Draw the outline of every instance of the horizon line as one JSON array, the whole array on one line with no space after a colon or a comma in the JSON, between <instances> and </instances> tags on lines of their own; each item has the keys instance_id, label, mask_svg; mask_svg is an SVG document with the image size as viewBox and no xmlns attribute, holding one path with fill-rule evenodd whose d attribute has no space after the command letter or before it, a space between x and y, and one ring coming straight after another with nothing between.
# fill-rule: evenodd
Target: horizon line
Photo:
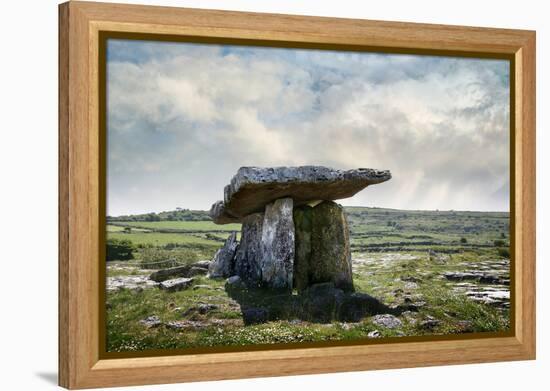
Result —
<instances>
[{"instance_id":1,"label":"horizon line","mask_svg":"<svg viewBox=\"0 0 550 391\"><path fill-rule=\"evenodd\" d=\"M470 212L493 213L510 213L510 210L484 210L462 209L417 209L395 208L388 207L368 206L362 206L344 205L340 204L345 208L358 208L379 209L383 209L397 211L420 212ZM136 212L116 215L106 214L107 217L112 217L117 218L122 216L126 216L143 215L152 213L157 214L171 212L178 210L178 209L191 211L204 212L208 213L209 210L201 209L194 209L179 207L175 207L177 208L167 210L157 211Z\"/></svg>"}]
</instances>

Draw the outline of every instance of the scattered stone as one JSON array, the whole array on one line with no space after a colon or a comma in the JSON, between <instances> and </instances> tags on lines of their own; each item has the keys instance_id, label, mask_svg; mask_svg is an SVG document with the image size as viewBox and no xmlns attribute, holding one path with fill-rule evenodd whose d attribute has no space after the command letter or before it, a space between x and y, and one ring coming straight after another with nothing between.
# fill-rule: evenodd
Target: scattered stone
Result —
<instances>
[{"instance_id":1,"label":"scattered stone","mask_svg":"<svg viewBox=\"0 0 550 391\"><path fill-rule=\"evenodd\" d=\"M291 197L297 206L307 204L313 200L335 200L351 197L369 185L385 182L391 178L390 172L386 171L362 168L345 171L319 166L301 166L299 167L276 167L272 168L252 167L241 167L224 190L224 201L218 201L211 208L210 215L216 224L223 224L235 222L240 222L242 218L250 214L262 211L267 204L284 197Z\"/></svg>"},{"instance_id":2,"label":"scattered stone","mask_svg":"<svg viewBox=\"0 0 550 391\"><path fill-rule=\"evenodd\" d=\"M493 306L499 309L509 308L510 304L510 291L507 286L499 285L485 285L466 282L462 282L454 284L453 288L455 292L465 295L470 299L477 302Z\"/></svg>"},{"instance_id":3,"label":"scattered stone","mask_svg":"<svg viewBox=\"0 0 550 391\"><path fill-rule=\"evenodd\" d=\"M212 304L199 304L198 308L198 312L201 314L205 314L213 310L217 310L219 307L218 305Z\"/></svg>"},{"instance_id":4,"label":"scattered stone","mask_svg":"<svg viewBox=\"0 0 550 391\"><path fill-rule=\"evenodd\" d=\"M233 260L238 247L237 236L236 232L232 232L226 241L223 247L218 250L209 266L208 272L209 278L226 278L232 275L233 269Z\"/></svg>"},{"instance_id":5,"label":"scattered stone","mask_svg":"<svg viewBox=\"0 0 550 391\"><path fill-rule=\"evenodd\" d=\"M162 323L157 315L153 315L141 320L140 319L140 323L148 328L154 328L160 326Z\"/></svg>"},{"instance_id":6,"label":"scattered stone","mask_svg":"<svg viewBox=\"0 0 550 391\"><path fill-rule=\"evenodd\" d=\"M241 232L241 240L235 256L234 273L240 277L249 287L258 287L261 281L261 268L262 250L261 245L262 229L264 218L264 213L254 213L243 218Z\"/></svg>"},{"instance_id":7,"label":"scattered stone","mask_svg":"<svg viewBox=\"0 0 550 391\"><path fill-rule=\"evenodd\" d=\"M269 311L264 308L246 308L242 310L243 319L244 325L251 325L255 324L266 323L269 319Z\"/></svg>"},{"instance_id":8,"label":"scattered stone","mask_svg":"<svg viewBox=\"0 0 550 391\"><path fill-rule=\"evenodd\" d=\"M417 316L418 316L416 312L412 311L405 311L401 313L401 316L409 323L413 325L415 325L418 321Z\"/></svg>"},{"instance_id":9,"label":"scattered stone","mask_svg":"<svg viewBox=\"0 0 550 391\"><path fill-rule=\"evenodd\" d=\"M403 300L403 304L399 305L398 307L403 310L407 311L411 311L415 312L426 305L426 301L420 300L416 297L414 297L410 295L407 295L402 297Z\"/></svg>"},{"instance_id":10,"label":"scattered stone","mask_svg":"<svg viewBox=\"0 0 550 391\"><path fill-rule=\"evenodd\" d=\"M161 282L172 278L179 277L188 277L187 274L190 268L189 264L184 266L181 266L164 269L159 270L152 273L149 277L149 279L157 282Z\"/></svg>"},{"instance_id":11,"label":"scattered stone","mask_svg":"<svg viewBox=\"0 0 550 391\"><path fill-rule=\"evenodd\" d=\"M200 284L199 285L195 285L193 286L193 290L204 289L213 290L214 288L212 286Z\"/></svg>"},{"instance_id":12,"label":"scattered stone","mask_svg":"<svg viewBox=\"0 0 550 391\"><path fill-rule=\"evenodd\" d=\"M203 260L195 262L190 265L191 267L195 267L199 268L208 269L211 262L210 260Z\"/></svg>"},{"instance_id":13,"label":"scattered stone","mask_svg":"<svg viewBox=\"0 0 550 391\"><path fill-rule=\"evenodd\" d=\"M157 282L161 282L170 279L182 277L190 277L198 275L202 275L207 273L207 269L203 267L199 267L192 265L185 265L183 266L174 267L172 268L162 269L152 273L149 277L150 280Z\"/></svg>"},{"instance_id":14,"label":"scattered stone","mask_svg":"<svg viewBox=\"0 0 550 391\"><path fill-rule=\"evenodd\" d=\"M170 329L178 330L187 329L202 329L208 326L209 325L205 323L200 321L188 320L182 320L178 321L171 321L166 323L165 326L166 327Z\"/></svg>"},{"instance_id":15,"label":"scattered stone","mask_svg":"<svg viewBox=\"0 0 550 391\"><path fill-rule=\"evenodd\" d=\"M456 321L456 325L460 333L467 333L475 331L474 330L472 322L467 320L461 320L457 322Z\"/></svg>"},{"instance_id":16,"label":"scattered stone","mask_svg":"<svg viewBox=\"0 0 550 391\"><path fill-rule=\"evenodd\" d=\"M483 303L497 306L506 307L509 305L510 296L510 292L507 290L500 290L478 289L480 290L467 291L466 294L469 298L475 301Z\"/></svg>"},{"instance_id":17,"label":"scattered stone","mask_svg":"<svg viewBox=\"0 0 550 391\"><path fill-rule=\"evenodd\" d=\"M431 261L440 264L444 264L448 262L451 258L452 257L448 254L440 254L435 252L435 251L431 249L429 250L428 251L428 256L430 260Z\"/></svg>"},{"instance_id":18,"label":"scattered stone","mask_svg":"<svg viewBox=\"0 0 550 391\"><path fill-rule=\"evenodd\" d=\"M377 330L376 330L369 332L367 335L368 338L379 338L381 337L381 333Z\"/></svg>"},{"instance_id":19,"label":"scattered stone","mask_svg":"<svg viewBox=\"0 0 550 391\"><path fill-rule=\"evenodd\" d=\"M427 315L424 320L420 322L420 327L426 330L431 330L438 326L441 322L441 321L431 316Z\"/></svg>"},{"instance_id":20,"label":"scattered stone","mask_svg":"<svg viewBox=\"0 0 550 391\"><path fill-rule=\"evenodd\" d=\"M269 288L275 289L292 290L292 285L295 241L294 234L293 211L293 202L292 198L281 198L270 204L266 205L264 219L262 227L261 246L262 257L260 266L261 270L262 285Z\"/></svg>"},{"instance_id":21,"label":"scattered stone","mask_svg":"<svg viewBox=\"0 0 550 391\"><path fill-rule=\"evenodd\" d=\"M487 284L492 284L509 285L509 279L497 275L489 274L485 273L481 271L470 271L466 272L448 272L444 273L444 277L448 280L453 281L459 281L472 280Z\"/></svg>"},{"instance_id":22,"label":"scattered stone","mask_svg":"<svg viewBox=\"0 0 550 391\"><path fill-rule=\"evenodd\" d=\"M201 275L205 275L208 273L208 269L203 268L199 267L192 266L189 270L187 277L191 277Z\"/></svg>"},{"instance_id":23,"label":"scattered stone","mask_svg":"<svg viewBox=\"0 0 550 391\"><path fill-rule=\"evenodd\" d=\"M372 320L373 323L379 326L382 326L387 328L392 329L402 326L402 321L395 316L390 314L378 314L380 315L375 315Z\"/></svg>"},{"instance_id":24,"label":"scattered stone","mask_svg":"<svg viewBox=\"0 0 550 391\"><path fill-rule=\"evenodd\" d=\"M202 315L206 314L211 311L216 310L220 307L219 306L214 304L202 303L197 306L193 306L189 308L180 315L184 317L197 312Z\"/></svg>"},{"instance_id":25,"label":"scattered stone","mask_svg":"<svg viewBox=\"0 0 550 391\"><path fill-rule=\"evenodd\" d=\"M177 278L175 279L167 280L160 283L159 286L160 289L170 291L168 292L173 292L177 291L184 290L190 287L194 280L193 278Z\"/></svg>"},{"instance_id":26,"label":"scattered stone","mask_svg":"<svg viewBox=\"0 0 550 391\"><path fill-rule=\"evenodd\" d=\"M155 281L150 280L148 276L116 276L112 277L107 277L106 284L108 291L116 291L122 289L139 290L145 288L150 288L154 287L158 285Z\"/></svg>"},{"instance_id":27,"label":"scattered stone","mask_svg":"<svg viewBox=\"0 0 550 391\"><path fill-rule=\"evenodd\" d=\"M404 286L404 289L409 290L414 290L418 288L418 284L414 282L406 282Z\"/></svg>"},{"instance_id":28,"label":"scattered stone","mask_svg":"<svg viewBox=\"0 0 550 391\"><path fill-rule=\"evenodd\" d=\"M311 252L310 270L309 274L311 283L333 282L337 288L347 291L353 291L352 267L351 262L351 251L349 241L349 229L346 217L343 208L339 205L331 201L325 201L313 208L312 215Z\"/></svg>"},{"instance_id":29,"label":"scattered stone","mask_svg":"<svg viewBox=\"0 0 550 391\"><path fill-rule=\"evenodd\" d=\"M352 325L348 323L341 323L340 326L342 329L348 331L352 329Z\"/></svg>"}]
</instances>

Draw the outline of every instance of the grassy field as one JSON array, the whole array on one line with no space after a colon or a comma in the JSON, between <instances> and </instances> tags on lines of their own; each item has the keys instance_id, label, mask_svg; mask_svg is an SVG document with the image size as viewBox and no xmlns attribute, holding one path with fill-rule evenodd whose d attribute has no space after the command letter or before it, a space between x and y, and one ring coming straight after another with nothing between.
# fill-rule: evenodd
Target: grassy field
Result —
<instances>
[{"instance_id":1,"label":"grassy field","mask_svg":"<svg viewBox=\"0 0 550 391\"><path fill-rule=\"evenodd\" d=\"M142 245L146 246L150 245L157 246L164 246L169 244L184 245L197 244L210 245L219 247L220 241L224 239L224 235L216 235L220 240L217 240L209 239L202 235L174 233L163 233L154 231L146 232L135 232L127 233L119 231L115 232L108 232L108 238L119 239L127 239L137 245Z\"/></svg>"},{"instance_id":2,"label":"grassy field","mask_svg":"<svg viewBox=\"0 0 550 391\"><path fill-rule=\"evenodd\" d=\"M434 211L410 211L353 207L346 208L351 234L354 283L357 291L368 293L390 306L410 306L411 310L400 313L397 327L387 327L378 323L376 317L368 316L356 323L333 322L326 324L312 323L295 319L276 321L253 326L243 326L239 304L230 298L223 289L224 282L196 276L192 288L172 294L154 287L137 288L131 286L109 289L107 295L107 342L109 351L135 351L159 349L317 341L329 341L361 338L392 337L502 331L509 329L509 213ZM217 226L210 221L110 221L108 238L129 239L135 246L134 259L124 262L108 262L108 289L113 282L145 280L149 274L159 260L169 259L177 265L211 258L232 230L239 231L239 224ZM155 316L159 323L152 326L143 321Z\"/></svg>"},{"instance_id":3,"label":"grassy field","mask_svg":"<svg viewBox=\"0 0 550 391\"><path fill-rule=\"evenodd\" d=\"M223 232L240 230L240 224L235 224L217 225L210 221L145 221L141 222L133 221L129 221L125 222L111 222L111 225L122 227L127 227L142 228L156 230L169 230L187 232Z\"/></svg>"}]
</instances>

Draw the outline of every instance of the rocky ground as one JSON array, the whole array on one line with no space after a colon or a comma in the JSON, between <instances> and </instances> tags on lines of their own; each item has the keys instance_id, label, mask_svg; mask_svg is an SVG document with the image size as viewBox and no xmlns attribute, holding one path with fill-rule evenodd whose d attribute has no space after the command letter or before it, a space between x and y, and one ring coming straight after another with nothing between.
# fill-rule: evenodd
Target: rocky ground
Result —
<instances>
[{"instance_id":1,"label":"rocky ground","mask_svg":"<svg viewBox=\"0 0 550 391\"><path fill-rule=\"evenodd\" d=\"M150 349L162 349L302 342L337 341L355 339L386 338L503 331L509 330L510 287L509 260L506 251L507 214L411 212L350 208L349 213L352 240L353 278L356 292L367 293L387 305L387 313L368 314L356 321L308 321L290 316L272 319L260 308L245 308L227 293L225 279L206 278L207 264L196 259L182 264L185 270L177 276L159 277L158 269L143 269L141 260L109 263L107 273L107 342L109 351L140 351Z\"/></svg>"},{"instance_id":2,"label":"rocky ground","mask_svg":"<svg viewBox=\"0 0 550 391\"><path fill-rule=\"evenodd\" d=\"M191 283L176 291L161 290L158 283L149 278L152 271L128 266L110 266L107 281L108 298L107 309L111 338L109 342L112 350L121 351L154 348L178 348L226 345L240 345L269 343L343 340L353 338L374 338L493 331L502 331L508 328L509 288L507 278L508 260L489 259L478 265L450 258L444 261L432 259L424 254L383 253L379 254L354 253L354 278L358 291L367 292L393 308L401 308L402 312L367 316L359 322L308 322L298 319L288 319L264 323L263 315L259 309L243 309L237 301L228 296L224 288L225 281L209 279L202 275L191 277ZM243 319L251 321L252 326L245 326Z\"/></svg>"}]
</instances>

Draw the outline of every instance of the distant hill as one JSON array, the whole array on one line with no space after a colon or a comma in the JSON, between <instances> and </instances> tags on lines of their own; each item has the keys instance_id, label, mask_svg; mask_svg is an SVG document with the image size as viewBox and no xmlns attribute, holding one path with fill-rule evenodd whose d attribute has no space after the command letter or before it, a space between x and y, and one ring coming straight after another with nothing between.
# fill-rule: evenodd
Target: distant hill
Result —
<instances>
[{"instance_id":1,"label":"distant hill","mask_svg":"<svg viewBox=\"0 0 550 391\"><path fill-rule=\"evenodd\" d=\"M165 211L157 213L153 212L144 214L124 215L114 217L112 216L107 216L107 222L126 221L210 221L211 219L207 211L183 209L179 208L172 211Z\"/></svg>"},{"instance_id":2,"label":"distant hill","mask_svg":"<svg viewBox=\"0 0 550 391\"><path fill-rule=\"evenodd\" d=\"M344 206L349 217L367 216L370 212L372 216L380 215L389 216L394 216L398 215L402 217L420 215L441 217L446 216L479 217L483 216L504 217L509 217L509 212L489 212L467 211L437 211L404 210L370 207L354 207ZM106 217L108 222L120 222L135 221L139 222L150 221L211 221L208 211L198 210L192 210L179 208L172 211L165 211L157 213L153 212L144 214L124 215L114 217L110 216Z\"/></svg>"}]
</instances>

